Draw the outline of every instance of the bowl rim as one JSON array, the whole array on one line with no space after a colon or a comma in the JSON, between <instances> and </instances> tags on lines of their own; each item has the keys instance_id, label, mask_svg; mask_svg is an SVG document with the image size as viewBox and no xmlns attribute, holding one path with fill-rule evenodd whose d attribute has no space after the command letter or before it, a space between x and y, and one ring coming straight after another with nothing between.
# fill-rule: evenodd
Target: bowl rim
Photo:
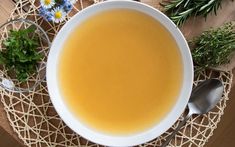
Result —
<instances>
[{"instance_id":1,"label":"bowl rim","mask_svg":"<svg viewBox=\"0 0 235 147\"><path fill-rule=\"evenodd\" d=\"M193 64L191 54L186 40L181 32L177 26L164 14L158 10L148 5L139 2L124 0L113 0L109 1L102 2L89 6L76 14L63 26L55 38L53 42L49 53L47 65L46 74L48 89L49 94L52 102L57 112L64 122L74 131L83 137L93 142L107 146L132 146L144 143L154 139L162 134L173 125L183 112L187 104L191 93L193 82ZM143 12L153 17L157 20L169 31L176 41L179 47L182 58L183 65L184 69L183 74L183 81L179 96L177 101L169 113L157 124L152 128L148 130L142 132L127 136L117 136L106 134L99 132L93 130L81 123L68 109L62 99L62 95L60 94L57 77L57 67L58 63L57 60L59 57L59 52L62 50L61 47L66 38L74 27L78 26L81 22L90 16L99 12L117 8L125 8L132 9Z\"/></svg>"}]
</instances>

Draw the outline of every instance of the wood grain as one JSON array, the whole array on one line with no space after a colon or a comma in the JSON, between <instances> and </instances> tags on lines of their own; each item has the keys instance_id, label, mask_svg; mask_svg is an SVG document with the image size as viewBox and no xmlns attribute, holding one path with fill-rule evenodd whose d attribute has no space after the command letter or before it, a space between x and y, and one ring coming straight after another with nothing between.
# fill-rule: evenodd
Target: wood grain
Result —
<instances>
[{"instance_id":1,"label":"wood grain","mask_svg":"<svg viewBox=\"0 0 235 147\"><path fill-rule=\"evenodd\" d=\"M13 9L15 5L13 1L9 0L1 0L0 5L0 24L5 23L3 22L7 22L6 21L11 13L11 12Z\"/></svg>"},{"instance_id":2,"label":"wood grain","mask_svg":"<svg viewBox=\"0 0 235 147\"><path fill-rule=\"evenodd\" d=\"M19 140L17 140L9 134L1 127L0 128L0 146L3 147L22 147L22 145L20 142L19 144Z\"/></svg>"},{"instance_id":3,"label":"wood grain","mask_svg":"<svg viewBox=\"0 0 235 147\"><path fill-rule=\"evenodd\" d=\"M205 147L231 147L235 146L235 138L234 140L235 132L235 114L234 116L235 108L235 76L234 78L233 87L229 96L230 100L227 102L227 106L221 121L218 126L218 127L215 131L213 136L211 137ZM183 33L187 38L191 38L195 36L200 34L202 31L211 27L217 27L228 21L235 20L235 2L231 2L230 0L223 0L222 9L219 11L217 16L213 15L209 16L205 22L204 18L200 18L194 19L189 20L182 29ZM17 136L12 129L7 118L5 111L3 110L3 106L0 101L0 147L9 147L13 146L16 147L21 146L22 142ZM11 12L14 7L14 2L10 0L0 0L0 24L6 22ZM155 0L157 1L149 0L141 0L148 4L154 5L155 7L159 7L159 2L162 0ZM15 140L19 141L16 144ZM234 72L235 74L235 69Z\"/></svg>"}]
</instances>

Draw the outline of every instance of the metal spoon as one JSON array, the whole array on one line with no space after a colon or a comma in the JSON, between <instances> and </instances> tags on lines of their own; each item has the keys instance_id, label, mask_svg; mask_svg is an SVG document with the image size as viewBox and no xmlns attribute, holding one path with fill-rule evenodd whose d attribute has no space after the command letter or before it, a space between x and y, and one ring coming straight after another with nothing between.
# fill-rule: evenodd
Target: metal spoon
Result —
<instances>
[{"instance_id":1,"label":"metal spoon","mask_svg":"<svg viewBox=\"0 0 235 147\"><path fill-rule=\"evenodd\" d=\"M189 111L187 115L184 119L178 126L171 135L167 138L166 142L162 145L162 147L166 147L174 136L192 115L195 114L201 115L206 113L216 106L222 96L223 92L223 85L221 81L216 79L210 79L201 83L195 88L193 90L191 96L189 100L188 107Z\"/></svg>"}]
</instances>

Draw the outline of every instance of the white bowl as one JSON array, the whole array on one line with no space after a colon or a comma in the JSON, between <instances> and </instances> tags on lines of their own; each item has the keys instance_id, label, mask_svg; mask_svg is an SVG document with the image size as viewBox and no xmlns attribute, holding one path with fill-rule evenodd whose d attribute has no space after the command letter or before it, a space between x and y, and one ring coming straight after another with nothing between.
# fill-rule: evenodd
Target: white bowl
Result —
<instances>
[{"instance_id":1,"label":"white bowl","mask_svg":"<svg viewBox=\"0 0 235 147\"><path fill-rule=\"evenodd\" d=\"M51 99L54 106L59 115L68 126L73 130L85 138L93 142L104 145L111 146L131 146L147 142L159 136L170 128L180 116L183 112L186 106L190 96L192 88L193 82L193 65L190 51L187 43L184 37L176 25L166 16L162 12L147 5L138 2L130 1L106 1L91 6L86 8L78 13L66 23L57 35L53 42L49 55L47 65L47 74L46 72L48 88ZM102 11L117 8L122 8L133 9L144 13L151 16L163 24L172 35L176 41L179 47L181 53L183 64L183 82L180 94L174 106L168 114L158 123L154 127L150 129L140 133L127 136L117 136L104 134L93 130L88 128L81 123L69 110L65 104L59 89L58 77L57 72L59 56L61 52L63 44L68 36L69 36L70 32L84 20L90 16Z\"/></svg>"}]
</instances>

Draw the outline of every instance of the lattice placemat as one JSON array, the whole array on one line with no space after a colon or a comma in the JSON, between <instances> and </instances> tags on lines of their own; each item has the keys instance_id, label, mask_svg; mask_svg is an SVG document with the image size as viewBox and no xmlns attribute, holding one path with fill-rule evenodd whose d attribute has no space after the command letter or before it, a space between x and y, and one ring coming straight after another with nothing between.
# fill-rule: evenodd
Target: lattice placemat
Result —
<instances>
[{"instance_id":1,"label":"lattice placemat","mask_svg":"<svg viewBox=\"0 0 235 147\"><path fill-rule=\"evenodd\" d=\"M42 81L39 85L30 92L20 93L16 94L0 88L1 99L9 121L13 129L24 143L25 145L38 147L49 146L62 146L66 147L71 146L99 146L101 145L94 144L84 139L67 127L60 118L54 109L49 97L45 79L41 79ZM196 85L202 81L213 77L222 80L225 87L223 96L220 102L214 110L203 116L195 116L189 119L187 123L171 142L168 146L203 146L212 135L218 124L226 106L226 103L228 99L228 94L231 88L232 78L232 71L225 72L207 71L202 71L195 79L194 85ZM17 3L15 8L9 19L22 18L26 18L32 20L44 28L52 41L53 39L57 32L58 32L65 22L59 24L49 23L45 21L40 17L38 12L39 6L39 0L19 0ZM179 122L183 118L180 118L170 129L161 136L150 142L140 145L142 147L155 147L160 146L171 133L172 130L176 128ZM80 10L89 5L99 2L98 0L81 0L76 2L74 8L70 14L66 17L66 21ZM45 49L48 54L49 49ZM149 3L149 0L146 2Z\"/></svg>"}]
</instances>

